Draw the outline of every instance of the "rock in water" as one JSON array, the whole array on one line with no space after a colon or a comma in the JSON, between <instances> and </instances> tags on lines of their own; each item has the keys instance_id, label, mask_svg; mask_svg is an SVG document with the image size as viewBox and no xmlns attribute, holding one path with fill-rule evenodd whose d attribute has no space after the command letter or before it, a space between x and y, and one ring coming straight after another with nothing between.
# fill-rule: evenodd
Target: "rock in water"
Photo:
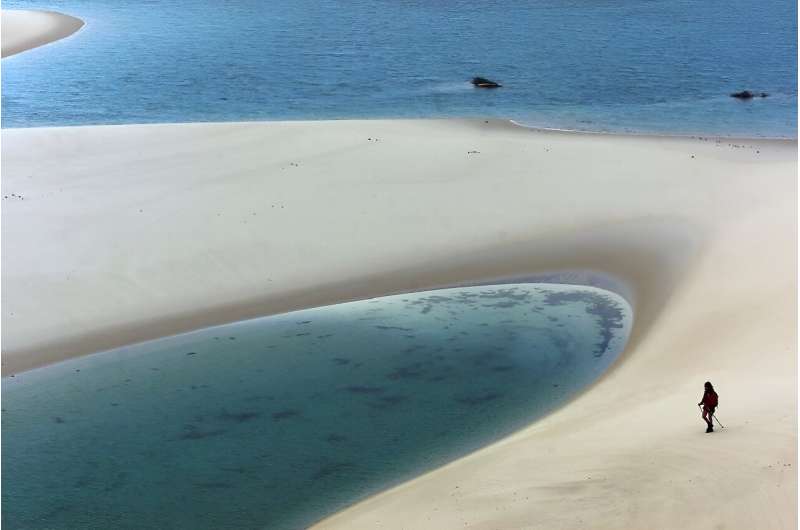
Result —
<instances>
[{"instance_id":1,"label":"rock in water","mask_svg":"<svg viewBox=\"0 0 800 530\"><path fill-rule=\"evenodd\" d=\"M758 94L751 92L748 90L744 90L744 91L733 93L730 96L734 98L741 99L751 99L755 97L761 97L763 98L768 96L768 94L764 92Z\"/></svg>"},{"instance_id":2,"label":"rock in water","mask_svg":"<svg viewBox=\"0 0 800 530\"><path fill-rule=\"evenodd\" d=\"M502 86L500 84L485 78L479 77L474 77L471 82L475 86L481 88L498 88Z\"/></svg>"}]
</instances>

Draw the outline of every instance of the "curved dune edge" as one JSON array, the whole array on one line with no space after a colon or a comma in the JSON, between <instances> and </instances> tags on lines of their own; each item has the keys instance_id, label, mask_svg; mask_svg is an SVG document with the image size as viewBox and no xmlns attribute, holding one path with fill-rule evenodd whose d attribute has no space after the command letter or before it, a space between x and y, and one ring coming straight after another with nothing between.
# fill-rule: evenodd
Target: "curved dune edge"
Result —
<instances>
[{"instance_id":1,"label":"curved dune edge","mask_svg":"<svg viewBox=\"0 0 800 530\"><path fill-rule=\"evenodd\" d=\"M55 12L47 11L12 10L1 10L0 14L1 32L2 37L0 45L3 58L62 39L78 31L85 23L81 20L71 16Z\"/></svg>"},{"instance_id":2,"label":"curved dune edge","mask_svg":"<svg viewBox=\"0 0 800 530\"><path fill-rule=\"evenodd\" d=\"M625 352L610 372L565 408L501 442L356 505L319 523L324 528L498 528L708 528L718 524L731 527L790 528L796 526L796 143L788 141L713 141L690 138L625 137L532 131L493 120L421 120L170 125L3 130L3 288L3 369L6 374L82 354L234 320L386 294L563 270L591 270L621 279L632 293L636 320ZM714 381L721 395L720 417L729 429L706 437L694 409L705 379Z\"/></svg>"}]
</instances>

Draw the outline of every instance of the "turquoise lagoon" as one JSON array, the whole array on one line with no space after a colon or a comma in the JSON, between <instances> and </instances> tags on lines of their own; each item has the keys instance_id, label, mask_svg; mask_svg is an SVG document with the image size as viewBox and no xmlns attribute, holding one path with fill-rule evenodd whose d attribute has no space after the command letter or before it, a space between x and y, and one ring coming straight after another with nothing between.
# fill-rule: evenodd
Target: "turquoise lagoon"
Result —
<instances>
[{"instance_id":1,"label":"turquoise lagoon","mask_svg":"<svg viewBox=\"0 0 800 530\"><path fill-rule=\"evenodd\" d=\"M519 283L454 288L392 296L317 308L221 326L101 353L6 377L2 387L2 521L4 529L83 528L190 529L303 527L353 502L467 454L531 423L565 402L607 370L624 347L632 321L631 308L621 296L597 288L547 284Z\"/></svg>"}]
</instances>

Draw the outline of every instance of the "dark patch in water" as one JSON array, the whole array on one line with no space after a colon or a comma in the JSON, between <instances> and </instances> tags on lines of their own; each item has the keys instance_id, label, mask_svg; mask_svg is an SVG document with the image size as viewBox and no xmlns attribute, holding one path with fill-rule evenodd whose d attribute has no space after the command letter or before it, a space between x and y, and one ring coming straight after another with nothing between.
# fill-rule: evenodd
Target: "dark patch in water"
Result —
<instances>
[{"instance_id":1,"label":"dark patch in water","mask_svg":"<svg viewBox=\"0 0 800 530\"><path fill-rule=\"evenodd\" d=\"M227 431L220 429L204 431L192 430L188 431L190 432L183 433L180 437L181 440L196 440L208 438L225 434Z\"/></svg>"},{"instance_id":2,"label":"dark patch in water","mask_svg":"<svg viewBox=\"0 0 800 530\"><path fill-rule=\"evenodd\" d=\"M219 469L226 472L227 472L239 474L245 474L247 470L243 467L239 467L229 468L223 467Z\"/></svg>"},{"instance_id":3,"label":"dark patch in water","mask_svg":"<svg viewBox=\"0 0 800 530\"><path fill-rule=\"evenodd\" d=\"M455 300L451 297L439 295L432 295L426 297L420 298L411 302L410 301L410 305L425 305L436 304L444 302L450 302Z\"/></svg>"},{"instance_id":4,"label":"dark patch in water","mask_svg":"<svg viewBox=\"0 0 800 530\"><path fill-rule=\"evenodd\" d=\"M336 364L339 365L345 365L350 363L350 359L338 357L336 357L331 360Z\"/></svg>"},{"instance_id":5,"label":"dark patch in water","mask_svg":"<svg viewBox=\"0 0 800 530\"><path fill-rule=\"evenodd\" d=\"M504 372L509 371L515 368L513 365L502 365L498 366L494 366L490 369L495 372Z\"/></svg>"},{"instance_id":6,"label":"dark patch in water","mask_svg":"<svg viewBox=\"0 0 800 530\"><path fill-rule=\"evenodd\" d=\"M502 397L502 394L494 392L489 392L478 396L456 397L455 400L460 403L471 406L481 405Z\"/></svg>"},{"instance_id":7,"label":"dark patch in water","mask_svg":"<svg viewBox=\"0 0 800 530\"><path fill-rule=\"evenodd\" d=\"M382 393L385 389L381 387L364 386L356 385L345 387L348 392L359 394L371 394Z\"/></svg>"},{"instance_id":8,"label":"dark patch in water","mask_svg":"<svg viewBox=\"0 0 800 530\"><path fill-rule=\"evenodd\" d=\"M472 360L472 364L476 366L483 366L495 361L501 356L501 353L494 351L486 351L468 356Z\"/></svg>"},{"instance_id":9,"label":"dark patch in water","mask_svg":"<svg viewBox=\"0 0 800 530\"><path fill-rule=\"evenodd\" d=\"M524 291L520 292L515 286L511 288L505 288L481 292L478 296L482 299L507 299L519 302L526 302L530 301L531 295L529 292Z\"/></svg>"},{"instance_id":10,"label":"dark patch in water","mask_svg":"<svg viewBox=\"0 0 800 530\"><path fill-rule=\"evenodd\" d=\"M393 396L386 396L380 397L378 401L369 403L369 406L380 409L386 409L391 408L401 403L407 399L407 396L398 395Z\"/></svg>"},{"instance_id":11,"label":"dark patch in water","mask_svg":"<svg viewBox=\"0 0 800 530\"><path fill-rule=\"evenodd\" d=\"M275 399L275 398L269 395L265 395L260 395L248 396L245 398L241 400L244 401L250 402L254 401L260 401L264 399L271 401Z\"/></svg>"},{"instance_id":12,"label":"dark patch in water","mask_svg":"<svg viewBox=\"0 0 800 530\"><path fill-rule=\"evenodd\" d=\"M349 439L345 436L334 433L330 433L325 439L327 442L332 443L338 443L343 442L348 440Z\"/></svg>"},{"instance_id":13,"label":"dark patch in water","mask_svg":"<svg viewBox=\"0 0 800 530\"><path fill-rule=\"evenodd\" d=\"M301 333L297 333L293 336L297 337L306 336L310 335L310 332L303 332Z\"/></svg>"},{"instance_id":14,"label":"dark patch in water","mask_svg":"<svg viewBox=\"0 0 800 530\"><path fill-rule=\"evenodd\" d=\"M231 484L223 482L204 482L200 483L196 483L195 486L202 489L227 489L232 487Z\"/></svg>"},{"instance_id":15,"label":"dark patch in water","mask_svg":"<svg viewBox=\"0 0 800 530\"><path fill-rule=\"evenodd\" d=\"M414 331L410 328L407 328L396 326L376 325L375 328L382 330L390 330L409 331Z\"/></svg>"},{"instance_id":16,"label":"dark patch in water","mask_svg":"<svg viewBox=\"0 0 800 530\"><path fill-rule=\"evenodd\" d=\"M418 362L407 365L398 367L392 372L386 375L387 378L391 380L406 379L417 378L423 375L424 371L422 368L422 363Z\"/></svg>"},{"instance_id":17,"label":"dark patch in water","mask_svg":"<svg viewBox=\"0 0 800 530\"><path fill-rule=\"evenodd\" d=\"M226 421L232 421L236 422L241 423L254 419L260 416L260 413L256 412L252 412L230 413L224 410L218 415L219 419Z\"/></svg>"},{"instance_id":18,"label":"dark patch in water","mask_svg":"<svg viewBox=\"0 0 800 530\"><path fill-rule=\"evenodd\" d=\"M46 519L56 518L62 514L72 511L74 507L67 505L61 505L52 509L45 513L43 517Z\"/></svg>"},{"instance_id":19,"label":"dark patch in water","mask_svg":"<svg viewBox=\"0 0 800 530\"><path fill-rule=\"evenodd\" d=\"M496 308L503 309L512 308L520 305L520 302L512 301L504 301L500 302L497 302L489 304L482 304L482 307L487 308Z\"/></svg>"},{"instance_id":20,"label":"dark patch in water","mask_svg":"<svg viewBox=\"0 0 800 530\"><path fill-rule=\"evenodd\" d=\"M186 355L189 356L195 355L198 353L194 352L187 352Z\"/></svg>"},{"instance_id":21,"label":"dark patch in water","mask_svg":"<svg viewBox=\"0 0 800 530\"><path fill-rule=\"evenodd\" d=\"M61 424L65 423L65 420L62 418L58 416L57 416L53 418L53 421L56 423Z\"/></svg>"},{"instance_id":22,"label":"dark patch in water","mask_svg":"<svg viewBox=\"0 0 800 530\"><path fill-rule=\"evenodd\" d=\"M601 341L596 344L592 354L596 357L600 357L606 352L613 337L613 329L623 328L624 313L617 303L608 297L599 293L581 291L569 292L545 291L545 303L549 306L558 306L568 303L581 302L587 305L586 312L596 317L601 329Z\"/></svg>"},{"instance_id":23,"label":"dark patch in water","mask_svg":"<svg viewBox=\"0 0 800 530\"><path fill-rule=\"evenodd\" d=\"M304 320L306 321L300 321L296 323L299 325L304 325L309 324L313 321L309 320Z\"/></svg>"},{"instance_id":24,"label":"dark patch in water","mask_svg":"<svg viewBox=\"0 0 800 530\"><path fill-rule=\"evenodd\" d=\"M299 411L292 409L287 409L285 410L276 412L271 415L274 421L278 421L298 416L300 414Z\"/></svg>"},{"instance_id":25,"label":"dark patch in water","mask_svg":"<svg viewBox=\"0 0 800 530\"><path fill-rule=\"evenodd\" d=\"M313 481L325 478L344 472L348 471L354 468L354 464L346 462L339 463L326 464L320 467L312 476Z\"/></svg>"}]
</instances>

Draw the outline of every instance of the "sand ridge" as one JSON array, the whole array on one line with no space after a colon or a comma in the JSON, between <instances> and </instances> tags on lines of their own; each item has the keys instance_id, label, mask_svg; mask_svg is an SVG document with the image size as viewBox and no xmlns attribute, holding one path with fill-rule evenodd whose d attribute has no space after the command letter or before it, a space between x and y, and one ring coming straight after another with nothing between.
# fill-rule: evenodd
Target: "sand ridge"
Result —
<instances>
[{"instance_id":1,"label":"sand ridge","mask_svg":"<svg viewBox=\"0 0 800 530\"><path fill-rule=\"evenodd\" d=\"M3 135L3 374L8 374L61 359L211 325L302 308L433 287L566 270L588 270L618 278L630 289L636 319L627 350L609 373L560 411L499 443L357 505L320 523L324 528L715 528L790 528L796 526L796 194L797 149L794 141L616 136L527 130L499 120L377 120L366 121L151 125L4 130ZM728 429L707 437L695 409L705 380L712 379L721 395L720 417Z\"/></svg>"},{"instance_id":2,"label":"sand ridge","mask_svg":"<svg viewBox=\"0 0 800 530\"><path fill-rule=\"evenodd\" d=\"M1 10L0 15L1 31L2 37L0 46L3 58L62 39L78 31L84 24L83 20L67 15L50 11L16 10Z\"/></svg>"}]
</instances>

